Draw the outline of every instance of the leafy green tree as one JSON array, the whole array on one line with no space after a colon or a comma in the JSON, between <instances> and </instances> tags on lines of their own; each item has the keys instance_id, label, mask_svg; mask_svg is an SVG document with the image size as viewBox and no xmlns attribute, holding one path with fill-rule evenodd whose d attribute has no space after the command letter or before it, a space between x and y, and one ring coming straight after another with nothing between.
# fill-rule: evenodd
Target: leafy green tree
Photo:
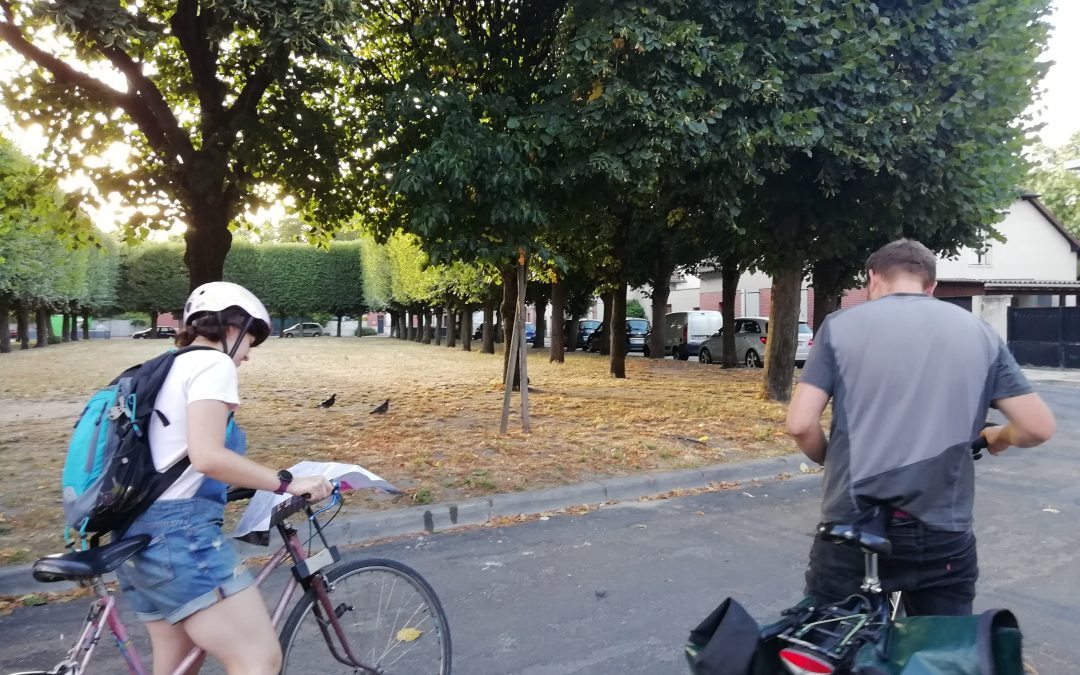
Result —
<instances>
[{"instance_id":1,"label":"leafy green tree","mask_svg":"<svg viewBox=\"0 0 1080 675\"><path fill-rule=\"evenodd\" d=\"M267 287L266 275L269 271L264 269L263 258L260 251L268 245L260 245L242 241L235 241L231 247L225 262L223 276L224 280L236 283L247 288L261 298Z\"/></svg>"},{"instance_id":2,"label":"leafy green tree","mask_svg":"<svg viewBox=\"0 0 1080 675\"><path fill-rule=\"evenodd\" d=\"M156 328L158 315L167 312L177 313L182 310L188 291L184 263L184 246L173 243L153 243L149 242L129 247L122 258L119 303L124 309L150 313L151 328Z\"/></svg>"},{"instance_id":3,"label":"leafy green tree","mask_svg":"<svg viewBox=\"0 0 1080 675\"><path fill-rule=\"evenodd\" d=\"M411 317L407 323L408 339L423 340L424 336L421 331L426 327L422 322L424 316L430 322L429 310L438 276L437 270L429 265L429 256L423 249L419 238L415 235L399 231L391 236L386 243L386 247L390 268L390 285L391 297L394 304L403 308L416 319L415 324Z\"/></svg>"},{"instance_id":4,"label":"leafy green tree","mask_svg":"<svg viewBox=\"0 0 1080 675\"><path fill-rule=\"evenodd\" d=\"M615 0L579 0L568 13L560 36L560 75L524 124L553 139L550 148L542 144L534 152L562 174L560 180L578 204L590 204L592 213L582 219L607 243L596 249L612 293L610 325L611 371L615 377L625 377L625 288L634 275L631 239L642 239L642 228L666 227L665 217L657 212L664 186L681 181L705 161L738 161L754 143L751 124L760 124L757 116L747 117L741 108L764 103L762 87L753 85L754 62L770 58L750 49L738 27L730 21L732 11L728 4L703 0L647 2ZM758 48L767 51L767 41Z\"/></svg>"},{"instance_id":5,"label":"leafy green tree","mask_svg":"<svg viewBox=\"0 0 1080 675\"><path fill-rule=\"evenodd\" d=\"M626 313L627 318L645 318L646 316L645 309L637 299L627 301Z\"/></svg>"},{"instance_id":6,"label":"leafy green tree","mask_svg":"<svg viewBox=\"0 0 1080 675\"><path fill-rule=\"evenodd\" d=\"M46 163L62 172L78 168L89 176L100 198L116 191L138 214L124 226L128 235L144 234L178 219L187 223L185 261L190 274L190 287L221 278L232 236L227 226L245 211L261 204L264 185L291 195L312 214L325 232L350 215L359 198L350 162L355 134L344 121L352 117L350 99L343 84L375 72L374 66L356 57L357 14L364 6L344 0L283 0L279 2L174 2L104 3L94 0L47 2L5 0L0 6L0 40L26 61L0 86L5 102L20 123L41 123L49 139ZM103 154L115 142L126 142L134 152L129 166L82 161L85 157Z\"/></svg>"},{"instance_id":7,"label":"leafy green tree","mask_svg":"<svg viewBox=\"0 0 1080 675\"><path fill-rule=\"evenodd\" d=\"M758 187L740 205L742 223L751 229L763 255L762 267L774 277L765 391L772 399L787 400L791 390L801 283L808 270L834 269L843 260L840 280L820 278L821 293L833 297L853 278L852 271L872 246L904 234L921 239L941 251L985 237L1014 195L1020 176L1023 113L1032 100L1033 85L1046 67L1036 61L1046 41L1046 0L979 0L958 4L824 0L796 11L755 12L747 1L735 19L751 45L768 39L773 59L759 76L761 86L779 95L765 112L782 122L802 115L801 124L781 126L756 147L756 164L762 171Z\"/></svg>"},{"instance_id":8,"label":"leafy green tree","mask_svg":"<svg viewBox=\"0 0 1080 675\"><path fill-rule=\"evenodd\" d=\"M120 256L118 244L109 236L99 235L100 246L88 250L86 295L78 300L83 321L84 339L89 339L91 315L107 316L119 309L118 289L120 278Z\"/></svg>"},{"instance_id":9,"label":"leafy green tree","mask_svg":"<svg viewBox=\"0 0 1080 675\"><path fill-rule=\"evenodd\" d=\"M337 318L337 336L341 337L341 321L343 316L350 315L359 317L366 309L363 293L363 278L361 264L361 242L332 242L324 255L326 259L318 282L322 287L321 301L324 308Z\"/></svg>"},{"instance_id":10,"label":"leafy green tree","mask_svg":"<svg viewBox=\"0 0 1080 675\"><path fill-rule=\"evenodd\" d=\"M517 303L517 285L504 280L515 277L519 252L548 257L536 240L545 225L550 182L532 163L532 147L553 141L519 125L516 119L535 102L541 88L549 83L556 62L556 38L567 0L536 0L528 2L447 3L442 0L419 0L407 3L389 0L371 2L363 32L371 36L363 55L380 64L385 88L365 109L365 116L357 121L372 149L365 168L367 203L363 205L364 219L385 237L403 224L424 241L434 264L460 262L488 264L499 270L503 289L502 318L505 333L512 329Z\"/></svg>"},{"instance_id":11,"label":"leafy green tree","mask_svg":"<svg viewBox=\"0 0 1080 675\"><path fill-rule=\"evenodd\" d=\"M1051 148L1041 144L1036 146L1031 154L1032 166L1024 186L1040 195L1040 199L1074 236L1080 236L1080 132L1076 132L1062 147Z\"/></svg>"},{"instance_id":12,"label":"leafy green tree","mask_svg":"<svg viewBox=\"0 0 1080 675\"><path fill-rule=\"evenodd\" d=\"M10 341L7 327L11 310L16 312L22 348L27 348L29 314L33 310L38 326L38 346L46 346L48 316L51 311L63 311L66 323L70 325L72 304L87 294L88 252L85 245L96 240L96 235L88 220L78 211L76 199L59 190L53 173L36 166L5 140L0 140L0 324L4 329L0 342L0 352L10 352ZM65 331L61 339L68 339L71 332Z\"/></svg>"},{"instance_id":13,"label":"leafy green tree","mask_svg":"<svg viewBox=\"0 0 1080 675\"><path fill-rule=\"evenodd\" d=\"M280 327L283 331L285 318L291 316L303 318L317 312L327 310L321 298L325 290L322 285L326 257L324 252L310 245L309 244L265 244L258 247L260 277L262 284L257 292L270 312L278 315Z\"/></svg>"}]
</instances>

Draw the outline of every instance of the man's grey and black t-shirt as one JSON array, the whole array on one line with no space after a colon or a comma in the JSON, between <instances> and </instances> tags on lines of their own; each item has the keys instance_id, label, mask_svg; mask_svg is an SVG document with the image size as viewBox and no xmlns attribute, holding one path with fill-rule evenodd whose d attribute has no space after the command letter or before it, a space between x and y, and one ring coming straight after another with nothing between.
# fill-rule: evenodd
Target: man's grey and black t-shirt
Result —
<instances>
[{"instance_id":1,"label":"man's grey and black t-shirt","mask_svg":"<svg viewBox=\"0 0 1080 675\"><path fill-rule=\"evenodd\" d=\"M957 532L971 529L974 494L974 470L969 443L979 435L991 401L1030 393L1032 389L1002 340L989 325L960 307L924 295L894 294L830 315L821 326L801 379L833 396L832 427L826 455L823 513L824 521L848 521L871 503L885 503L911 514L930 528Z\"/></svg>"}]
</instances>

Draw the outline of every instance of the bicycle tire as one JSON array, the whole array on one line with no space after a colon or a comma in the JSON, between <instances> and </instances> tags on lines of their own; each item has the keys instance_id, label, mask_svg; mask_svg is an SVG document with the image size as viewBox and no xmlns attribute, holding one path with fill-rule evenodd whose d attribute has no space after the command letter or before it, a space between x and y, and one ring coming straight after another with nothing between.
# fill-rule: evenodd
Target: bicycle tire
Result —
<instances>
[{"instance_id":1,"label":"bicycle tire","mask_svg":"<svg viewBox=\"0 0 1080 675\"><path fill-rule=\"evenodd\" d=\"M433 589L419 573L401 562L385 559L367 559L342 563L325 572L327 590L356 657L390 675L450 675L452 650L450 632L445 613ZM316 599L315 591L308 591L294 606L281 630L279 637L283 655L282 675L302 675L364 672L336 660L327 645L312 609ZM409 605L405 612L393 605L402 598ZM417 630L403 636L402 631L407 629ZM431 667L424 665L429 661L434 661Z\"/></svg>"}]
</instances>

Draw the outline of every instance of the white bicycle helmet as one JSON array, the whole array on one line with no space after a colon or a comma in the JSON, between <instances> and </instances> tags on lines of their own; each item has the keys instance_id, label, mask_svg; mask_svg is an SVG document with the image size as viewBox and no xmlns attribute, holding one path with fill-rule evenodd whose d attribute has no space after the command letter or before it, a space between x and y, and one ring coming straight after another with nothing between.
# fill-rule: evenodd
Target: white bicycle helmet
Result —
<instances>
[{"instance_id":1,"label":"white bicycle helmet","mask_svg":"<svg viewBox=\"0 0 1080 675\"><path fill-rule=\"evenodd\" d=\"M184 306L183 317L183 325L188 326L197 315L208 312L216 313L232 307L238 307L251 316L253 321L262 321L264 329L252 332L256 337L255 345L261 343L265 337L259 340L258 335L266 336L270 333L271 322L269 314L262 302L250 291L235 283L220 281L206 283L196 288L190 295Z\"/></svg>"}]
</instances>

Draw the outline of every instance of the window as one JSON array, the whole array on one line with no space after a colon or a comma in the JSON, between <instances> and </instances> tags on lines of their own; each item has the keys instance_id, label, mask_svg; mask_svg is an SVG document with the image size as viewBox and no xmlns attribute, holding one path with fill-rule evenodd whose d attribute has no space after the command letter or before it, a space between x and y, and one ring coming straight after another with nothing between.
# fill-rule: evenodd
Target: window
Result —
<instances>
[{"instance_id":1,"label":"window","mask_svg":"<svg viewBox=\"0 0 1080 675\"><path fill-rule=\"evenodd\" d=\"M988 245L986 245L981 248L973 249L971 255L971 266L989 267L992 264L991 259L992 248Z\"/></svg>"}]
</instances>

